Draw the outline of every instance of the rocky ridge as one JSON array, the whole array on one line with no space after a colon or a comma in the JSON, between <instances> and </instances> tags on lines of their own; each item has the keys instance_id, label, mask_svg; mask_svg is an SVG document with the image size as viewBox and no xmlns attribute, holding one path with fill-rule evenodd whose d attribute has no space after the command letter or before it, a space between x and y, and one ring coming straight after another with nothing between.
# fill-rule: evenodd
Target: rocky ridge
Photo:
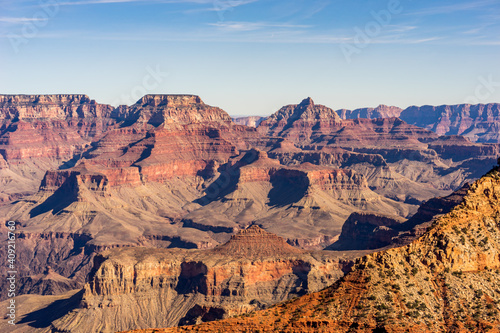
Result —
<instances>
[{"instance_id":1,"label":"rocky ridge","mask_svg":"<svg viewBox=\"0 0 500 333\"><path fill-rule=\"evenodd\" d=\"M327 248L334 250L351 250L378 249L390 246L392 247L405 245L424 233L434 220L445 214L449 213L454 207L461 203L469 188L469 184L465 184L462 188L445 197L438 197L430 199L422 204L414 215L410 218L406 220L394 215L385 215L380 213L368 212L357 212L350 215L343 225L341 233L338 240Z\"/></svg>"},{"instance_id":2,"label":"rocky ridge","mask_svg":"<svg viewBox=\"0 0 500 333\"><path fill-rule=\"evenodd\" d=\"M363 118L370 119L383 118L387 118L400 117L401 113L404 110L398 107L384 105L380 105L375 108L362 108L353 110L341 109L335 112L343 119L352 119Z\"/></svg>"}]
</instances>

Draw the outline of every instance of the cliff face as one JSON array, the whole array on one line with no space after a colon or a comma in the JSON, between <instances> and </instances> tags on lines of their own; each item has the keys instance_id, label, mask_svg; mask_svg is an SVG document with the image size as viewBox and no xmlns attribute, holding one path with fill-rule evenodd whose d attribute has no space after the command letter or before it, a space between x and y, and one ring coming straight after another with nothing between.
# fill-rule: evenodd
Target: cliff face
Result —
<instances>
[{"instance_id":1,"label":"cliff face","mask_svg":"<svg viewBox=\"0 0 500 333\"><path fill-rule=\"evenodd\" d=\"M389 245L393 243L393 237L398 236L398 231L394 228L406 220L393 216L389 216L378 213L373 213L365 212L359 213L357 212L350 215L343 225L341 233L337 242L328 247L328 249L343 250L374 249L380 248Z\"/></svg>"},{"instance_id":2,"label":"cliff face","mask_svg":"<svg viewBox=\"0 0 500 333\"><path fill-rule=\"evenodd\" d=\"M336 111L342 119L350 119L365 118L370 119L383 118L387 118L400 117L401 113L404 110L398 107L384 105L380 105L375 108L363 108L352 110L342 109Z\"/></svg>"},{"instance_id":3,"label":"cliff face","mask_svg":"<svg viewBox=\"0 0 500 333\"><path fill-rule=\"evenodd\" d=\"M138 248L106 251L95 258L95 266L84 289L84 293L79 307L51 324L54 330L77 332L113 332L141 327L172 326L214 320L259 309L307 292L316 291L334 282L343 274L341 269L347 262L332 253L308 253L292 247L279 237L253 226L236 234L225 244L212 250L165 250Z\"/></svg>"},{"instance_id":4,"label":"cliff face","mask_svg":"<svg viewBox=\"0 0 500 333\"><path fill-rule=\"evenodd\" d=\"M473 184L467 191L462 203L435 221L424 235L406 246L369 255L358 260L351 272L331 287L324 290L255 314L261 321L242 317L190 327L183 327L182 331L210 331L223 330L237 331L252 329L267 332L279 330L287 332L314 332L324 330L340 332L409 332L481 332L494 331L500 322L500 294L498 288L498 272L500 268L500 204L500 172L497 168ZM163 332L174 332L180 329L170 329Z\"/></svg>"},{"instance_id":5,"label":"cliff face","mask_svg":"<svg viewBox=\"0 0 500 333\"><path fill-rule=\"evenodd\" d=\"M433 132L407 123L399 118L355 119L338 120L331 110L324 111L309 100L305 100L300 106L285 107L259 125L257 131L286 141L280 141L268 151L268 155L279 160L282 164L293 165L303 161L319 165L331 165L335 167L349 168L365 176L371 190L382 196L410 205L417 205L434 196L443 196L460 187L466 182L475 180L490 169L500 151L498 144L486 144L474 143L462 136L439 136ZM321 127L319 114L328 114L332 121L328 123L328 129ZM290 142L296 146L291 150L286 145Z\"/></svg>"},{"instance_id":6,"label":"cliff face","mask_svg":"<svg viewBox=\"0 0 500 333\"><path fill-rule=\"evenodd\" d=\"M430 225L433 220L441 216L450 212L453 208L461 203L469 188L469 184L466 184L460 189L445 197L438 197L430 199L422 204L414 215L407 220L394 216L371 212L356 212L350 215L343 225L338 241L326 248L334 250L352 250L375 249L390 246L392 247L405 245L422 235Z\"/></svg>"},{"instance_id":7,"label":"cliff face","mask_svg":"<svg viewBox=\"0 0 500 333\"><path fill-rule=\"evenodd\" d=\"M5 163L0 172L0 182L4 185L0 191L0 201L8 201L22 195L34 192L39 185L44 173L48 169L56 169L64 163L83 153L95 139L100 137L104 132L117 125L115 109L108 105L98 104L85 95L0 95L0 154Z\"/></svg>"},{"instance_id":8,"label":"cliff face","mask_svg":"<svg viewBox=\"0 0 500 333\"><path fill-rule=\"evenodd\" d=\"M322 105L315 105L312 100L309 98L304 100L298 105L290 105L284 107L269 117L259 125L258 130L266 135L283 137L293 142L300 147L313 144L318 145L334 145L340 147L358 148L374 146L388 148L404 145L409 148L414 147L421 147L423 142L437 138L437 134L409 125L397 118L363 119L352 119L342 120L336 112Z\"/></svg>"},{"instance_id":9,"label":"cliff face","mask_svg":"<svg viewBox=\"0 0 500 333\"><path fill-rule=\"evenodd\" d=\"M69 118L114 118L113 112L115 108L108 105L99 104L92 100L86 95L0 95L0 119L4 120L11 119L53 119L66 120Z\"/></svg>"},{"instance_id":10,"label":"cliff face","mask_svg":"<svg viewBox=\"0 0 500 333\"><path fill-rule=\"evenodd\" d=\"M175 177L197 176L205 171L210 165L226 163L230 157L238 154L238 149L249 147L245 140L256 136L255 130L232 124L228 114L221 109L205 105L198 96L184 95L146 95L127 111L126 119L121 128L109 131L104 138L95 143L95 147L84 156L88 159L86 163L93 165L109 175L111 186L157 182L163 183ZM112 175L121 172L129 174L133 179L122 181Z\"/></svg>"},{"instance_id":11,"label":"cliff face","mask_svg":"<svg viewBox=\"0 0 500 333\"><path fill-rule=\"evenodd\" d=\"M128 121L134 121L140 123L145 123L150 124L156 127L164 123L188 124L204 122L219 121L231 122L231 118L226 112L219 108L209 106L204 103L200 97L192 95L146 95L140 99L137 103L129 107L127 117Z\"/></svg>"},{"instance_id":12,"label":"cliff face","mask_svg":"<svg viewBox=\"0 0 500 333\"><path fill-rule=\"evenodd\" d=\"M227 239L234 230L226 230L223 237L214 239L206 232L185 227L178 221L186 212L183 207L200 197L206 181L210 182L219 165L227 163L229 158L239 154L239 148L247 148L246 137L256 137L256 130L232 124L228 115L220 109L205 105L198 96L176 95L153 95L144 97L133 106L119 108L121 118L115 119L116 123L87 147L88 138L83 138L73 131L74 139L52 138L61 153L62 147L78 139L86 145L77 158L69 160L66 167L62 166L63 154L49 164L40 156L29 159L25 156L19 163L33 160L44 172L37 184L38 192L11 205L0 208L7 218L18 221L21 229L19 241L23 258L33 256L35 260L27 260L19 272L24 276L35 276L50 268L63 277L71 279L70 285L81 285L91 266L93 256L103 249L126 246L134 246L203 248L212 247ZM89 100L84 96L77 97L44 96L40 98L10 99L17 103L31 103L42 109L47 105L61 111L50 116L64 118L63 123L73 119L68 110L75 104L85 104ZM19 130L26 139L23 143L37 154L48 153L51 142L35 135L33 140L29 131ZM59 288L36 288L28 279L20 284L22 292L57 292ZM39 113L30 122L39 122L46 127L49 121ZM12 174L14 162L8 155L6 175ZM56 247L65 256L54 256L50 247ZM20 146L11 140L5 144L10 150ZM58 135L48 126L47 134ZM12 190L20 190L13 180ZM12 123L18 126L23 120L16 120Z\"/></svg>"}]
</instances>

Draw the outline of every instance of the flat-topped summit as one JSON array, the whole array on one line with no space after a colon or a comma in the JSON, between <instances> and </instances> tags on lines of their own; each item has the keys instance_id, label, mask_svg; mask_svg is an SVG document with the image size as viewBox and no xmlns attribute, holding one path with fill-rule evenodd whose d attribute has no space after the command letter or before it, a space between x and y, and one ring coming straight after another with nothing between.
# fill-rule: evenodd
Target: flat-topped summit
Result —
<instances>
[{"instance_id":1,"label":"flat-topped summit","mask_svg":"<svg viewBox=\"0 0 500 333\"><path fill-rule=\"evenodd\" d=\"M141 123L147 123L156 127L162 124L173 123L179 125L191 124L214 121L231 122L231 117L223 110L219 108L210 106L204 103L201 98L195 95L146 95L138 100L137 103L129 107L128 116L129 120Z\"/></svg>"},{"instance_id":2,"label":"flat-topped summit","mask_svg":"<svg viewBox=\"0 0 500 333\"><path fill-rule=\"evenodd\" d=\"M167 106L172 107L185 106L189 106L199 104L206 105L199 96L195 95L177 94L150 94L144 96L135 103L137 104L153 106Z\"/></svg>"},{"instance_id":3,"label":"flat-topped summit","mask_svg":"<svg viewBox=\"0 0 500 333\"><path fill-rule=\"evenodd\" d=\"M0 95L0 104L8 103L25 104L58 104L89 103L92 101L87 95L83 94L52 94L44 95L40 94L30 95L12 95L9 94L5 95Z\"/></svg>"},{"instance_id":4,"label":"flat-topped summit","mask_svg":"<svg viewBox=\"0 0 500 333\"><path fill-rule=\"evenodd\" d=\"M258 226L253 225L248 228L240 231L236 234L232 236L228 242L214 249L213 251L229 253L235 256L274 256L292 254L302 253L303 251L290 245L282 238L272 233L267 232Z\"/></svg>"},{"instance_id":5,"label":"flat-topped summit","mask_svg":"<svg viewBox=\"0 0 500 333\"><path fill-rule=\"evenodd\" d=\"M103 104L98 104L95 100L91 100L87 95L81 94L55 94L51 95L0 95L0 119L10 119L14 120L23 119L39 119L41 120L54 119L64 120L70 118L111 118L114 108L109 105Z\"/></svg>"},{"instance_id":6,"label":"flat-topped summit","mask_svg":"<svg viewBox=\"0 0 500 333\"><path fill-rule=\"evenodd\" d=\"M404 109L394 106L389 106L381 104L374 108L361 108L353 110L342 109L336 111L342 119L350 119L365 118L370 119L399 117Z\"/></svg>"}]
</instances>

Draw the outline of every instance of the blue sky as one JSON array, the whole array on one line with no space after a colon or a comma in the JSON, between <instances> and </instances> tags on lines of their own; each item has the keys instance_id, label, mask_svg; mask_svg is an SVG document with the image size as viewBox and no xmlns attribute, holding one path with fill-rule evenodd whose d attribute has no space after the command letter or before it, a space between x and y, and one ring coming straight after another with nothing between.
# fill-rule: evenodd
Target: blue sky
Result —
<instances>
[{"instance_id":1,"label":"blue sky","mask_svg":"<svg viewBox=\"0 0 500 333\"><path fill-rule=\"evenodd\" d=\"M135 101L144 93L186 93L199 95L206 103L221 107L233 115L268 115L284 105L298 103L308 95L318 103L337 109L373 106L384 104L400 106L500 102L500 0L452 1L407 0L363 1L305 0L301 1L263 0L45 0L3 0L0 5L0 93L18 94L53 93L84 93L101 103L128 104Z\"/></svg>"}]
</instances>

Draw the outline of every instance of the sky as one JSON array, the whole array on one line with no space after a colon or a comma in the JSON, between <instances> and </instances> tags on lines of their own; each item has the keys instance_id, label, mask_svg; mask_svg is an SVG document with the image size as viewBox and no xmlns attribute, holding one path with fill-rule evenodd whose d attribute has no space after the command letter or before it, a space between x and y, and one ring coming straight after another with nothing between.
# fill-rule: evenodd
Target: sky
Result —
<instances>
[{"instance_id":1,"label":"sky","mask_svg":"<svg viewBox=\"0 0 500 333\"><path fill-rule=\"evenodd\" d=\"M298 103L306 97L334 109L372 107L382 104L404 107L412 105L472 104L500 102L500 0L456 0L452 1L408 0L297 0L0 0L0 94L31 94L82 93L99 102L116 105L132 104L145 94L198 94L205 103L222 108L232 115L269 115L284 105Z\"/></svg>"}]
</instances>

